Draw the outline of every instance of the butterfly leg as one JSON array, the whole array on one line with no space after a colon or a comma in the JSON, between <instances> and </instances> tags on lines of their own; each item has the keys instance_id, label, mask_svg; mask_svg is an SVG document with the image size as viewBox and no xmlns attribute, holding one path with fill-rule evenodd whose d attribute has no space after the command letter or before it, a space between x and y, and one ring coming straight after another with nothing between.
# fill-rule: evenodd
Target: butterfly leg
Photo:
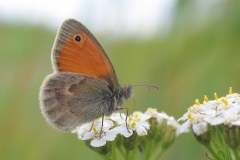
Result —
<instances>
[{"instance_id":1,"label":"butterfly leg","mask_svg":"<svg viewBox=\"0 0 240 160\"><path fill-rule=\"evenodd\" d=\"M122 114L121 116L121 111L120 113L120 116L123 120Z\"/></svg>"},{"instance_id":2,"label":"butterfly leg","mask_svg":"<svg viewBox=\"0 0 240 160\"><path fill-rule=\"evenodd\" d=\"M92 130L93 126L93 121L90 129L89 132Z\"/></svg>"},{"instance_id":3,"label":"butterfly leg","mask_svg":"<svg viewBox=\"0 0 240 160\"><path fill-rule=\"evenodd\" d=\"M102 119L102 124L100 132L100 138L101 138L103 126L104 117L104 113L103 112Z\"/></svg>"},{"instance_id":4,"label":"butterfly leg","mask_svg":"<svg viewBox=\"0 0 240 160\"><path fill-rule=\"evenodd\" d=\"M126 116L125 120L126 124L126 127L129 133L130 133L129 129L128 128L127 122L128 112L128 108L119 108L116 110L126 110ZM121 112L120 115L121 117Z\"/></svg>"}]
</instances>

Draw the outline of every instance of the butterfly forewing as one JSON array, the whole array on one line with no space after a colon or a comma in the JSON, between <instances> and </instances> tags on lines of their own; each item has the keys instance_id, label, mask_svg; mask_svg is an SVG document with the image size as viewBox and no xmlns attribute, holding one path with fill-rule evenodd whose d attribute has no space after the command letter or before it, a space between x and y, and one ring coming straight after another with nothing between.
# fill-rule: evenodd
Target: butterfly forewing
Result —
<instances>
[{"instance_id":1,"label":"butterfly forewing","mask_svg":"<svg viewBox=\"0 0 240 160\"><path fill-rule=\"evenodd\" d=\"M109 86L113 88L118 84L117 78L113 67L107 55L101 45L87 28L79 22L73 19L69 19L64 22L60 28L58 32L52 52L52 61L54 68L55 72L70 72L87 75L91 77L100 79L108 83Z\"/></svg>"}]
</instances>

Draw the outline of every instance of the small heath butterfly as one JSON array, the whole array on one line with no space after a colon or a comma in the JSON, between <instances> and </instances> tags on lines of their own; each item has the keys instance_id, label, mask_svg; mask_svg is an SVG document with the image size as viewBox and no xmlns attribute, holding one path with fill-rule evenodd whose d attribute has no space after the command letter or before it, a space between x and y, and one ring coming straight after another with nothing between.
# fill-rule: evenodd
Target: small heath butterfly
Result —
<instances>
[{"instance_id":1,"label":"small heath butterfly","mask_svg":"<svg viewBox=\"0 0 240 160\"><path fill-rule=\"evenodd\" d=\"M91 121L105 115L110 115L117 110L122 110L126 108L121 108L123 101L129 99L133 94L132 85L122 86L119 85L117 77L113 67L106 53L100 44L90 31L81 23L73 19L69 19L64 21L58 32L52 49L51 60L54 72L45 78L40 89L40 106L42 113L49 123L58 128L65 131L72 130L77 126Z\"/></svg>"}]
</instances>

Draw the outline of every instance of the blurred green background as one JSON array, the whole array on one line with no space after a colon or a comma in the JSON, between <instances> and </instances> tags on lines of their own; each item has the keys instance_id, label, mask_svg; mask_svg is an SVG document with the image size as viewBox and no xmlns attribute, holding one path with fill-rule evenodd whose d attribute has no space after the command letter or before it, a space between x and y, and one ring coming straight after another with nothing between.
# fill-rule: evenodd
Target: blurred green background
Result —
<instances>
[{"instance_id":1,"label":"blurred green background","mask_svg":"<svg viewBox=\"0 0 240 160\"><path fill-rule=\"evenodd\" d=\"M144 111L149 107L157 108L159 111L163 111L177 119L181 117L194 102L198 98L203 102L203 96L207 95L209 99L213 99L213 93L216 91L219 97L224 96L228 93L229 87L233 87L233 92L240 92L240 3L237 1L223 1L213 6L205 13L198 10L205 6L199 7L198 1L179 1L174 12L174 20L172 26L166 35L157 34L154 38L139 41L138 37L129 37L125 39L117 40L110 40L103 37L105 36L96 36L108 54L113 64L119 80L120 84L144 84L157 85L161 90L150 90L139 87L135 87L135 92L136 110ZM69 132L61 132L49 126L45 121L40 112L38 98L39 88L45 76L52 73L52 69L50 59L50 54L56 32L50 31L42 26L22 25L10 25L1 22L0 27L0 74L1 76L0 83L0 159L90 159L100 159L99 156L85 146L83 142L77 139L77 135L74 135ZM179 135L174 144L166 151L161 159L172 160L184 160L189 159L199 160L208 159L206 156L206 149L197 142L192 133ZM133 108L133 99L123 104L123 107Z\"/></svg>"}]
</instances>

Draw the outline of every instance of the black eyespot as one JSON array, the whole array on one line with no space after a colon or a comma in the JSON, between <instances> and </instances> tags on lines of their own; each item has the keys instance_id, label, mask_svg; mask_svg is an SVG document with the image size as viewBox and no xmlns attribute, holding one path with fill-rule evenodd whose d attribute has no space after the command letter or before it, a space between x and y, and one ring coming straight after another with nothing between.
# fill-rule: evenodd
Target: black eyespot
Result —
<instances>
[{"instance_id":1,"label":"black eyespot","mask_svg":"<svg viewBox=\"0 0 240 160\"><path fill-rule=\"evenodd\" d=\"M80 42L81 41L81 37L78 35L76 36L75 37L75 41Z\"/></svg>"}]
</instances>

